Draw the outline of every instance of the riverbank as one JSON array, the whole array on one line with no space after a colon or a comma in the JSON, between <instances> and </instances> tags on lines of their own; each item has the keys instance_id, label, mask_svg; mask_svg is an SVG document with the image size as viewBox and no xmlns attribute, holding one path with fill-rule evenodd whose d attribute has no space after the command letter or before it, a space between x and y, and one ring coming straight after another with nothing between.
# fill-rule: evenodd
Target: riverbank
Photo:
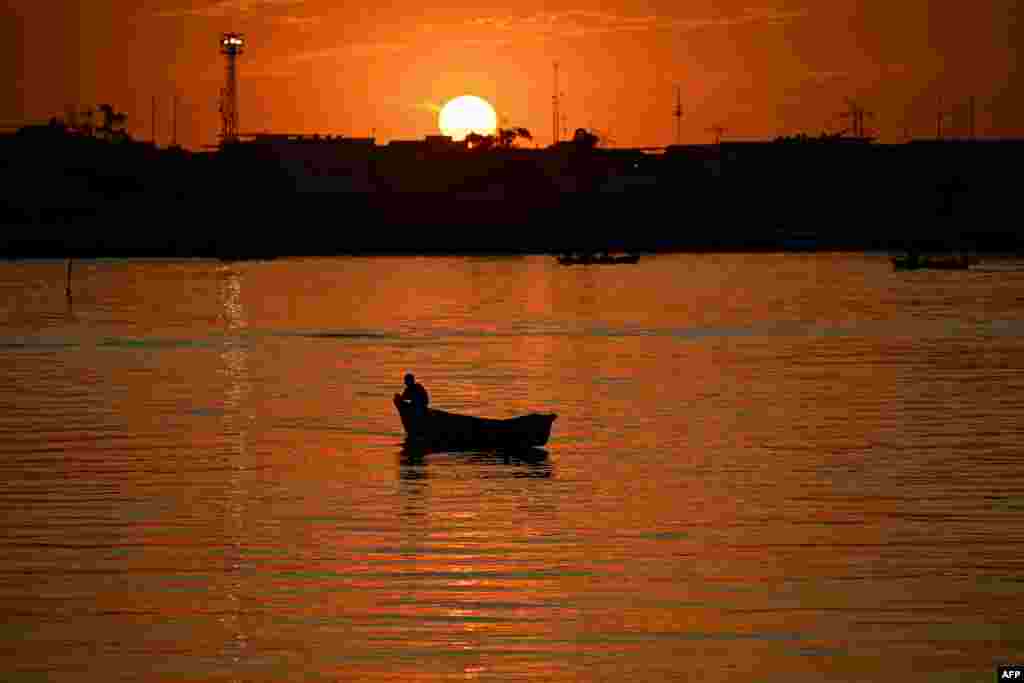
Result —
<instances>
[{"instance_id":1,"label":"riverbank","mask_svg":"<svg viewBox=\"0 0 1024 683\"><path fill-rule=\"evenodd\" d=\"M0 205L0 258L87 256L251 257L383 253L552 253L577 250L658 251L832 251L901 250L913 244L920 250L1024 250L1024 230L1004 217L1014 214L1016 191L1009 176L998 171L1023 148L1019 141L890 145L820 142L744 143L670 148L658 156L635 150L575 149L471 151L414 144L396 147L349 143L343 140L243 144L218 153L194 154L131 141L113 142L71 135L58 128L46 127L3 138L0 162L4 200Z\"/></svg>"}]
</instances>

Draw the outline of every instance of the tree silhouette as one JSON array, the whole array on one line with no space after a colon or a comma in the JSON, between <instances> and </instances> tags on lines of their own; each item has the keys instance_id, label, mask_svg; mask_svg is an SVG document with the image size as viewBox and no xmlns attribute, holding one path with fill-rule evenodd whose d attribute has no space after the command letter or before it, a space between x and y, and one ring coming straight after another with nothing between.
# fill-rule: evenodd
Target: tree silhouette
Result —
<instances>
[{"instance_id":1,"label":"tree silhouette","mask_svg":"<svg viewBox=\"0 0 1024 683\"><path fill-rule=\"evenodd\" d=\"M516 139L533 140L532 136L528 130L521 127L516 128L502 129L497 130L497 142L499 147L507 149L515 146Z\"/></svg>"},{"instance_id":2,"label":"tree silhouette","mask_svg":"<svg viewBox=\"0 0 1024 683\"><path fill-rule=\"evenodd\" d=\"M482 135L475 132L471 132L465 136L465 141L470 149L488 150L494 148L496 140L494 135Z\"/></svg>"},{"instance_id":3,"label":"tree silhouette","mask_svg":"<svg viewBox=\"0 0 1024 683\"><path fill-rule=\"evenodd\" d=\"M84 134L91 137L94 133L95 128L93 122L94 111L91 109L84 109L80 114L84 121L81 126L81 129Z\"/></svg>"},{"instance_id":4,"label":"tree silhouette","mask_svg":"<svg viewBox=\"0 0 1024 683\"><path fill-rule=\"evenodd\" d=\"M590 150L596 147L599 141L599 137L583 128L577 128L574 134L573 143L576 148L582 150Z\"/></svg>"},{"instance_id":5,"label":"tree silhouette","mask_svg":"<svg viewBox=\"0 0 1024 683\"><path fill-rule=\"evenodd\" d=\"M509 149L514 147L516 140L520 139L529 140L533 140L532 136L528 130L524 128L518 127L519 128L498 129L495 135L483 135L473 132L470 133L466 136L465 141L471 149L485 150L498 149Z\"/></svg>"},{"instance_id":6,"label":"tree silhouette","mask_svg":"<svg viewBox=\"0 0 1024 683\"><path fill-rule=\"evenodd\" d=\"M109 139L114 137L115 133L124 136L127 117L125 113L115 111L113 106L109 104L100 104L97 109L103 116L103 124L96 130Z\"/></svg>"}]
</instances>

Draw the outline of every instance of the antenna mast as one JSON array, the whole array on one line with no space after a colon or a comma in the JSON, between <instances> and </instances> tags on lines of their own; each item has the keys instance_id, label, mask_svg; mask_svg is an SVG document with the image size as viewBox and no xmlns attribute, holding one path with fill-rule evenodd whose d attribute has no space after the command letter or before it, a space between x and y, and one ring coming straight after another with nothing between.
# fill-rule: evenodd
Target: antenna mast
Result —
<instances>
[{"instance_id":1,"label":"antenna mast","mask_svg":"<svg viewBox=\"0 0 1024 683\"><path fill-rule=\"evenodd\" d=\"M221 53L226 56L226 85L222 92L221 110L222 120L222 143L237 142L239 131L239 118L237 88L237 73L236 64L237 56L243 52L244 41L242 35L237 33L224 33L220 41Z\"/></svg>"}]
</instances>

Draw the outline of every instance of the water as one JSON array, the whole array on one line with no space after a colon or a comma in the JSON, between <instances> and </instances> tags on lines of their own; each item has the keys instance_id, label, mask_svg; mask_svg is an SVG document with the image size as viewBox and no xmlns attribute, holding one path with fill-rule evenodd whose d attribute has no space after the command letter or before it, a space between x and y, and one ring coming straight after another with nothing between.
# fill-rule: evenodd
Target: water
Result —
<instances>
[{"instance_id":1,"label":"water","mask_svg":"<svg viewBox=\"0 0 1024 683\"><path fill-rule=\"evenodd\" d=\"M1024 391L1024 261L990 260L971 270L894 273L883 255L660 255L633 266L560 267L546 257L319 259L224 264L212 261L77 261L71 303L65 301L63 261L0 263L0 669L10 681L253 681L482 679L779 681L992 680L996 664L1024 659L1024 471L1020 417ZM406 371L416 372L438 407L498 418L534 411L558 413L545 458L505 458L485 453L402 455L402 431L390 399Z\"/></svg>"}]
</instances>

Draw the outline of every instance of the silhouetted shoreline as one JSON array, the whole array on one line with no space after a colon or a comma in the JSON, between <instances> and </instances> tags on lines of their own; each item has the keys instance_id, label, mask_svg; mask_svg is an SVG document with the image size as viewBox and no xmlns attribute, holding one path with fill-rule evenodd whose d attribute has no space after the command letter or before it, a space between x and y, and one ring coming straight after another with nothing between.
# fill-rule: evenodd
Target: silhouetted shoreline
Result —
<instances>
[{"instance_id":1,"label":"silhouetted shoreline","mask_svg":"<svg viewBox=\"0 0 1024 683\"><path fill-rule=\"evenodd\" d=\"M921 250L1021 251L1024 241L1018 222L1011 220L1017 193L1007 169L1024 149L1024 141L921 141L886 146L865 140L808 138L669 147L661 154L560 143L557 148L469 150L440 138L378 146L371 140L273 138L238 144L216 152L196 153L127 140L113 141L73 135L58 125L32 127L0 138L5 200L0 206L0 221L6 226L0 248L4 258L142 256L246 258L346 254L550 254L577 250L733 252L902 250L912 245Z\"/></svg>"}]
</instances>

